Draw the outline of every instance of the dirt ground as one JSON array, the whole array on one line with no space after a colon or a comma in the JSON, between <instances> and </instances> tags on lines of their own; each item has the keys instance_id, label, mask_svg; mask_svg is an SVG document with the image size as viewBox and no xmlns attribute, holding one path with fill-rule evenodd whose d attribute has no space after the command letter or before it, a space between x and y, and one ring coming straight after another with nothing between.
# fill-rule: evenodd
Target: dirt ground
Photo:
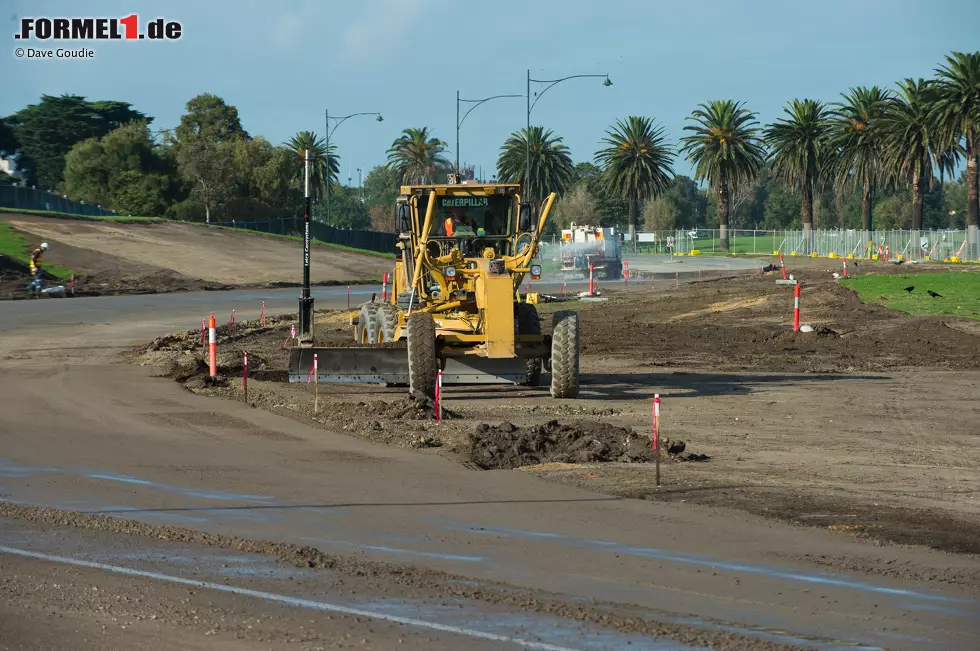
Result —
<instances>
[{"instance_id":1,"label":"dirt ground","mask_svg":"<svg viewBox=\"0 0 980 651\"><path fill-rule=\"evenodd\" d=\"M312 386L284 383L288 355L282 344L294 317L219 329L219 371L230 378L226 386L205 386L205 366L198 332L174 333L133 354L136 361L156 365L193 391L242 401L240 350L249 351L249 401L253 406L379 442L450 456L473 468L514 468L611 494L654 500L684 501L740 510L881 542L928 546L952 552L980 554L980 431L979 427L980 337L974 322L963 319L918 317L864 304L832 278L833 261L801 259L792 268L802 281L801 322L815 326L812 333L792 332L793 287L774 284L777 273L685 283L631 284L629 292L606 285L606 303L561 302L538 305L546 331L553 311L570 307L582 309L583 391L580 400L552 401L545 387L446 387L447 418L436 425L431 408L406 398L404 389L349 384L321 387L319 413L313 413ZM651 400L657 392L663 397L663 486L655 484L651 455L639 453L649 444ZM352 336L345 312L318 312L317 345L349 345ZM875 272L912 273L936 268L876 265Z\"/></svg>"},{"instance_id":2,"label":"dirt ground","mask_svg":"<svg viewBox=\"0 0 980 651\"><path fill-rule=\"evenodd\" d=\"M287 284L297 284L302 266L302 243L241 231L178 223L138 224L104 223L10 214L3 217L30 242L48 241L51 247L44 259L76 271L76 295L94 295L160 292ZM311 282L318 284L350 283L377 278L391 267L391 262L381 257L360 254L329 247L313 246L311 254ZM0 298L17 298L28 281L27 270L9 264L0 271Z\"/></svg>"}]
</instances>

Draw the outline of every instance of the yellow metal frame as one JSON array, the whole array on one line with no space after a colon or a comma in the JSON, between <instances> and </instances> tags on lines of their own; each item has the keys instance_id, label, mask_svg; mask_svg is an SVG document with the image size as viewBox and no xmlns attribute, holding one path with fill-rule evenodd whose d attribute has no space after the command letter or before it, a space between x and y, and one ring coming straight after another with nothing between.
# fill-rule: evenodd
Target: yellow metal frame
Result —
<instances>
[{"instance_id":1,"label":"yellow metal frame","mask_svg":"<svg viewBox=\"0 0 980 651\"><path fill-rule=\"evenodd\" d=\"M519 208L512 222L513 226L507 240L509 251L518 251L518 246L526 241L527 245L517 254L500 255L491 247L467 258L456 245L442 255L433 255L428 246L436 197L450 195L473 196L511 196L516 207L520 206L520 186L515 184L451 184L447 185L402 186L399 202L408 204L411 217L411 239L397 243L401 253L396 260L389 303L396 305L398 295L416 288L411 310L433 313L441 357L475 355L493 358L538 357L547 356L546 338L541 335L516 335L514 326L515 304L520 301L519 288L526 274L530 273L530 263L538 253L538 244L556 195L550 194L541 210L536 229L530 232L519 232ZM408 312L399 312L399 321L393 340L405 339ZM507 273L490 273L493 260L502 261ZM428 199L424 216L419 213L419 197L428 194ZM410 279L406 256L412 256L412 274ZM446 267L454 267L456 271L452 278L445 274ZM528 303L536 302L536 296L528 296ZM428 289L434 285L439 287L435 292ZM351 322L356 324L357 316L352 315Z\"/></svg>"}]
</instances>

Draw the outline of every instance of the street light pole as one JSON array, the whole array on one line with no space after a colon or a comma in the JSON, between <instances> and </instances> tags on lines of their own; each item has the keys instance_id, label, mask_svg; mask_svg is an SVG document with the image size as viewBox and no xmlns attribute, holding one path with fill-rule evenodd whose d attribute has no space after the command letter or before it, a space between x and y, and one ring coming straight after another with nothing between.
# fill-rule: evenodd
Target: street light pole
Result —
<instances>
[{"instance_id":1,"label":"street light pole","mask_svg":"<svg viewBox=\"0 0 980 651\"><path fill-rule=\"evenodd\" d=\"M480 105L489 101L500 98L514 98L521 97L521 95L498 95L480 99L461 99L457 89L456 98L456 155L455 170L457 174L461 171L460 152L460 139L459 137L461 125L472 111ZM460 115L460 103L468 103L473 105L461 118Z\"/></svg>"},{"instance_id":2,"label":"street light pole","mask_svg":"<svg viewBox=\"0 0 980 651\"><path fill-rule=\"evenodd\" d=\"M525 137L526 141L526 175L525 190L529 204L532 196L530 168L530 116L533 108L544 93L554 86L562 82L573 79L582 78L604 78L603 86L608 87L612 85L611 81L608 74L587 74L567 76L556 80L538 80L530 78L530 71L528 68L527 73L527 117ZM540 93L536 93L535 99L532 104L531 99L530 86L532 82L544 84L549 84Z\"/></svg>"},{"instance_id":3,"label":"street light pole","mask_svg":"<svg viewBox=\"0 0 980 651\"><path fill-rule=\"evenodd\" d=\"M383 118L381 114L376 112L362 112L340 117L330 117L328 109L325 109L326 153L326 174L327 178L326 185L326 219L329 224L330 220L330 177L331 173L330 166L330 153L329 148L331 135L343 122L353 117L368 115L375 115L377 122L382 122ZM336 123L332 129L330 127L330 120L334 120Z\"/></svg>"}]
</instances>

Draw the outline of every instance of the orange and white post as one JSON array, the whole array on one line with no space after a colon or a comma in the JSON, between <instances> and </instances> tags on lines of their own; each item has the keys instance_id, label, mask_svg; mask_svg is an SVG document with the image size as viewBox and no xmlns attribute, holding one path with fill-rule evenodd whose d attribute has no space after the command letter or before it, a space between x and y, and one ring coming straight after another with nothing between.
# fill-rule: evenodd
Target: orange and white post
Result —
<instances>
[{"instance_id":1,"label":"orange and white post","mask_svg":"<svg viewBox=\"0 0 980 651\"><path fill-rule=\"evenodd\" d=\"M624 274L623 272L624 280L624 289L628 291L629 271L628 261L623 261L624 269Z\"/></svg>"},{"instance_id":2,"label":"orange and white post","mask_svg":"<svg viewBox=\"0 0 980 651\"><path fill-rule=\"evenodd\" d=\"M216 352L216 323L214 313L211 313L208 321L209 337L209 367L210 377L215 378L217 375Z\"/></svg>"},{"instance_id":3,"label":"orange and white post","mask_svg":"<svg viewBox=\"0 0 980 651\"><path fill-rule=\"evenodd\" d=\"M242 382L244 398L247 403L248 397L247 381L248 371L248 359L247 352L243 350L243 377Z\"/></svg>"},{"instance_id":4,"label":"orange and white post","mask_svg":"<svg viewBox=\"0 0 980 651\"><path fill-rule=\"evenodd\" d=\"M387 289L388 273L384 271L382 281L382 293L381 298L382 302L387 302Z\"/></svg>"},{"instance_id":5,"label":"orange and white post","mask_svg":"<svg viewBox=\"0 0 980 651\"><path fill-rule=\"evenodd\" d=\"M590 261L589 266L589 296L594 296L594 265Z\"/></svg>"},{"instance_id":6,"label":"orange and white post","mask_svg":"<svg viewBox=\"0 0 980 651\"><path fill-rule=\"evenodd\" d=\"M441 369L437 373L437 380L435 390L435 421L440 424L442 417L442 397L443 373Z\"/></svg>"},{"instance_id":7,"label":"orange and white post","mask_svg":"<svg viewBox=\"0 0 980 651\"><path fill-rule=\"evenodd\" d=\"M794 332L798 332L800 328L800 300L801 286L799 282L795 283L794 304Z\"/></svg>"},{"instance_id":8,"label":"orange and white post","mask_svg":"<svg viewBox=\"0 0 980 651\"><path fill-rule=\"evenodd\" d=\"M313 365L307 384L312 380L314 385L314 413L318 413L318 357L316 352L313 357Z\"/></svg>"},{"instance_id":9,"label":"orange and white post","mask_svg":"<svg viewBox=\"0 0 980 651\"><path fill-rule=\"evenodd\" d=\"M660 414L660 401L659 394L655 394L653 406L653 431L652 442L656 465L655 470L655 480L658 487L661 485L660 474L660 456L659 436Z\"/></svg>"}]
</instances>

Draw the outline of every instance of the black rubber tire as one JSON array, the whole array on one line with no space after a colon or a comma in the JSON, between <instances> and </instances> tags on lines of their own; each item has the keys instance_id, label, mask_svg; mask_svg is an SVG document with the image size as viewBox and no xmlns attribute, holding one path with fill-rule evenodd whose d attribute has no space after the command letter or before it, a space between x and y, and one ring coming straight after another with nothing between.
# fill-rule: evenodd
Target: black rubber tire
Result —
<instances>
[{"instance_id":1,"label":"black rubber tire","mask_svg":"<svg viewBox=\"0 0 980 651\"><path fill-rule=\"evenodd\" d=\"M374 343L380 344L393 342L395 330L398 324L398 308L391 304L386 303L380 305L377 311L375 319L375 334Z\"/></svg>"},{"instance_id":2,"label":"black rubber tire","mask_svg":"<svg viewBox=\"0 0 980 651\"><path fill-rule=\"evenodd\" d=\"M517 333L521 335L541 335L541 330L539 316L534 305L521 303L516 305ZM542 358L526 358L525 363L525 374L521 385L534 387L539 385L542 369Z\"/></svg>"},{"instance_id":3,"label":"black rubber tire","mask_svg":"<svg viewBox=\"0 0 980 651\"><path fill-rule=\"evenodd\" d=\"M579 373L580 339L579 314L574 311L559 311L554 316L552 338L551 371L551 396L555 398L577 398L579 393Z\"/></svg>"},{"instance_id":4,"label":"black rubber tire","mask_svg":"<svg viewBox=\"0 0 980 651\"><path fill-rule=\"evenodd\" d=\"M355 333L355 341L362 344L376 344L376 328L375 323L378 310L381 304L375 303L367 303L362 305L359 314L357 327Z\"/></svg>"},{"instance_id":5,"label":"black rubber tire","mask_svg":"<svg viewBox=\"0 0 980 651\"><path fill-rule=\"evenodd\" d=\"M438 365L436 355L436 330L433 316L426 312L414 312L407 318L407 342L410 391L421 393L430 398L435 398Z\"/></svg>"}]
</instances>

